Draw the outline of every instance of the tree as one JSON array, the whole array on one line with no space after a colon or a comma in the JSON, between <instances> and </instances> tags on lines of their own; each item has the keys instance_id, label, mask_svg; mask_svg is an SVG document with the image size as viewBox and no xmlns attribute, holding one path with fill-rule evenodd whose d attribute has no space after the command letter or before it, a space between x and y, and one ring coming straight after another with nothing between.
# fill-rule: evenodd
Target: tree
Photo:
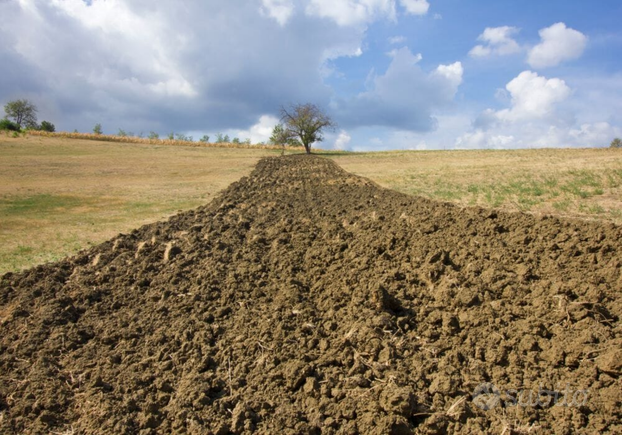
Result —
<instances>
[{"instance_id":1,"label":"tree","mask_svg":"<svg viewBox=\"0 0 622 435\"><path fill-rule=\"evenodd\" d=\"M269 139L269 143L273 145L282 145L282 155L286 154L285 153L285 149L286 145L294 145L298 143L292 133L292 132L285 128L281 123L275 125L273 129L272 134Z\"/></svg>"},{"instance_id":2,"label":"tree","mask_svg":"<svg viewBox=\"0 0 622 435\"><path fill-rule=\"evenodd\" d=\"M311 154L311 149L312 143L323 141L322 130L334 130L336 125L331 118L315 105L307 103L294 105L289 108L282 107L280 112L282 121L286 130L303 145L307 154Z\"/></svg>"},{"instance_id":3,"label":"tree","mask_svg":"<svg viewBox=\"0 0 622 435\"><path fill-rule=\"evenodd\" d=\"M7 117L12 117L20 129L24 126L30 128L37 128L37 109L35 105L26 99L21 99L8 102L4 108Z\"/></svg>"},{"instance_id":4,"label":"tree","mask_svg":"<svg viewBox=\"0 0 622 435\"><path fill-rule=\"evenodd\" d=\"M610 145L611 148L622 148L622 140L619 138L614 138Z\"/></svg>"},{"instance_id":5,"label":"tree","mask_svg":"<svg viewBox=\"0 0 622 435\"><path fill-rule=\"evenodd\" d=\"M41 122L41 124L39 128L41 131L50 132L55 132L55 125L50 122L44 120L44 121Z\"/></svg>"},{"instance_id":6,"label":"tree","mask_svg":"<svg viewBox=\"0 0 622 435\"><path fill-rule=\"evenodd\" d=\"M208 143L210 138L208 135L204 135L200 138L200 142L207 143Z\"/></svg>"},{"instance_id":7,"label":"tree","mask_svg":"<svg viewBox=\"0 0 622 435\"><path fill-rule=\"evenodd\" d=\"M120 128L119 129L119 130L117 134L117 136L123 137L127 137L128 135L126 131Z\"/></svg>"},{"instance_id":8,"label":"tree","mask_svg":"<svg viewBox=\"0 0 622 435\"><path fill-rule=\"evenodd\" d=\"M158 140L159 138L159 134L153 131L152 130L149 134L148 138L152 140Z\"/></svg>"},{"instance_id":9,"label":"tree","mask_svg":"<svg viewBox=\"0 0 622 435\"><path fill-rule=\"evenodd\" d=\"M101 135L102 133L102 127L100 123L98 123L94 126L93 131L93 133L97 135Z\"/></svg>"},{"instance_id":10,"label":"tree","mask_svg":"<svg viewBox=\"0 0 622 435\"><path fill-rule=\"evenodd\" d=\"M291 131L287 130L283 125L284 124L278 123L280 124L275 125L273 129L272 134L269 139L269 143L273 145L280 145L293 144L297 142Z\"/></svg>"}]
</instances>

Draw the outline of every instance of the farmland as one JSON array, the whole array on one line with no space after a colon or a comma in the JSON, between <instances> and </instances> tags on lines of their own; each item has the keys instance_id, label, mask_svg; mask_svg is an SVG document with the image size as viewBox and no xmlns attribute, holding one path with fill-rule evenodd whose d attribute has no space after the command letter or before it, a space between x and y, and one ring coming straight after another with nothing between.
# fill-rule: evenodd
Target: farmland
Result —
<instances>
[{"instance_id":1,"label":"farmland","mask_svg":"<svg viewBox=\"0 0 622 435\"><path fill-rule=\"evenodd\" d=\"M10 138L0 135L0 239L3 249L0 253L0 273L18 270L45 262L57 260L144 224L167 218L181 210L188 210L208 202L230 183L248 174L261 157L280 154L279 150L194 147L119 143L43 137ZM583 219L622 223L622 152L608 149L566 149L560 150L474 151L404 151L373 153L323 153L348 171L369 178L382 186L410 194L454 203L537 213L546 213Z\"/></svg>"},{"instance_id":2,"label":"farmland","mask_svg":"<svg viewBox=\"0 0 622 435\"><path fill-rule=\"evenodd\" d=\"M371 180L348 173L327 158L299 155L260 159L249 176L231 184L208 204L142 227L57 262L0 278L0 433L183 433L410 434L455 433L587 433L620 434L622 417L619 384L622 356L620 288L622 227L611 224L457 206L380 188Z\"/></svg>"}]
</instances>

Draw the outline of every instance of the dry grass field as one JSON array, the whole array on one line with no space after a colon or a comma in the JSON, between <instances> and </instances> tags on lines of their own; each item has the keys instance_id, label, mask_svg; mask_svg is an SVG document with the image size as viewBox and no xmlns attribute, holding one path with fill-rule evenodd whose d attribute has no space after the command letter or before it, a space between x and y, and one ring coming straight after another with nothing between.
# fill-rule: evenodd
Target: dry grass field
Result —
<instances>
[{"instance_id":1,"label":"dry grass field","mask_svg":"<svg viewBox=\"0 0 622 435\"><path fill-rule=\"evenodd\" d=\"M0 274L59 259L107 239L121 232L127 232L143 224L166 218L180 210L190 209L210 201L217 192L248 173L261 157L280 154L279 150L193 147L118 143L43 137L10 138L1 135L0 143ZM608 149L563 150L393 152L371 153L325 153L348 171L370 178L381 185L407 193L463 204L604 220L622 223L622 152Z\"/></svg>"},{"instance_id":2,"label":"dry grass field","mask_svg":"<svg viewBox=\"0 0 622 435\"><path fill-rule=\"evenodd\" d=\"M540 149L516 150L427 151L405 151L349 154L333 157L346 170L369 178L383 186L406 193L466 205L474 205L541 214L552 214L574 218L604 220L622 224L622 150L603 148L599 149Z\"/></svg>"},{"instance_id":3,"label":"dry grass field","mask_svg":"<svg viewBox=\"0 0 622 435\"><path fill-rule=\"evenodd\" d=\"M11 138L1 135L0 140L0 260L0 274L59 259L107 239L121 232L127 232L143 224L165 218L178 211L193 208L210 201L216 193L248 173L261 157L278 154L278 151L143 145L35 137Z\"/></svg>"}]
</instances>

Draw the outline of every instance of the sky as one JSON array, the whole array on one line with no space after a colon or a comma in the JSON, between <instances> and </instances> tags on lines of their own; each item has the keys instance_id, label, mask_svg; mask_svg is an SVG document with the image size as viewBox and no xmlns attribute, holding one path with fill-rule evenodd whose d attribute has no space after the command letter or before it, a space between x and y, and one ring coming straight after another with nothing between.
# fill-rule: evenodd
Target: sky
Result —
<instances>
[{"instance_id":1,"label":"sky","mask_svg":"<svg viewBox=\"0 0 622 435\"><path fill-rule=\"evenodd\" d=\"M356 151L400 149L462 149L608 146L613 138L622 135L622 0L605 0L157 0L0 0L0 105L17 98L29 98L39 109L39 120L51 121L57 130L90 132L98 122L108 135L123 130L138 135L179 133L196 138L220 133L257 142L266 141L278 120L280 107L301 103L317 104L337 122L337 129L327 133L321 147Z\"/></svg>"}]
</instances>

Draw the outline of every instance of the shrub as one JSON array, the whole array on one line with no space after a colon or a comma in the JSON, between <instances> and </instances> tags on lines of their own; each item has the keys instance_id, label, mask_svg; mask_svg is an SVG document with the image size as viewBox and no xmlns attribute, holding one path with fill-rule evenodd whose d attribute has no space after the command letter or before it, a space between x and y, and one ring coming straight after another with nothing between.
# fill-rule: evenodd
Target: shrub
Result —
<instances>
[{"instance_id":1,"label":"shrub","mask_svg":"<svg viewBox=\"0 0 622 435\"><path fill-rule=\"evenodd\" d=\"M622 148L622 140L619 138L614 138L610 145L611 148Z\"/></svg>"},{"instance_id":2,"label":"shrub","mask_svg":"<svg viewBox=\"0 0 622 435\"><path fill-rule=\"evenodd\" d=\"M210 137L208 135L204 135L204 136L200 138L200 142L207 143L209 142Z\"/></svg>"},{"instance_id":3,"label":"shrub","mask_svg":"<svg viewBox=\"0 0 622 435\"><path fill-rule=\"evenodd\" d=\"M4 119L0 119L0 131L14 131L16 132L20 130L19 126L15 123L5 118Z\"/></svg>"},{"instance_id":4,"label":"shrub","mask_svg":"<svg viewBox=\"0 0 622 435\"><path fill-rule=\"evenodd\" d=\"M159 134L155 132L151 131L149 134L148 138L152 140L158 140L159 138Z\"/></svg>"},{"instance_id":5,"label":"shrub","mask_svg":"<svg viewBox=\"0 0 622 435\"><path fill-rule=\"evenodd\" d=\"M46 121L42 121L40 126L39 129L39 130L47 132L55 132L55 125L50 122Z\"/></svg>"},{"instance_id":6,"label":"shrub","mask_svg":"<svg viewBox=\"0 0 622 435\"><path fill-rule=\"evenodd\" d=\"M103 132L102 133L102 128L101 124L97 123L94 127L93 129L93 133L97 135L101 135Z\"/></svg>"}]
</instances>

